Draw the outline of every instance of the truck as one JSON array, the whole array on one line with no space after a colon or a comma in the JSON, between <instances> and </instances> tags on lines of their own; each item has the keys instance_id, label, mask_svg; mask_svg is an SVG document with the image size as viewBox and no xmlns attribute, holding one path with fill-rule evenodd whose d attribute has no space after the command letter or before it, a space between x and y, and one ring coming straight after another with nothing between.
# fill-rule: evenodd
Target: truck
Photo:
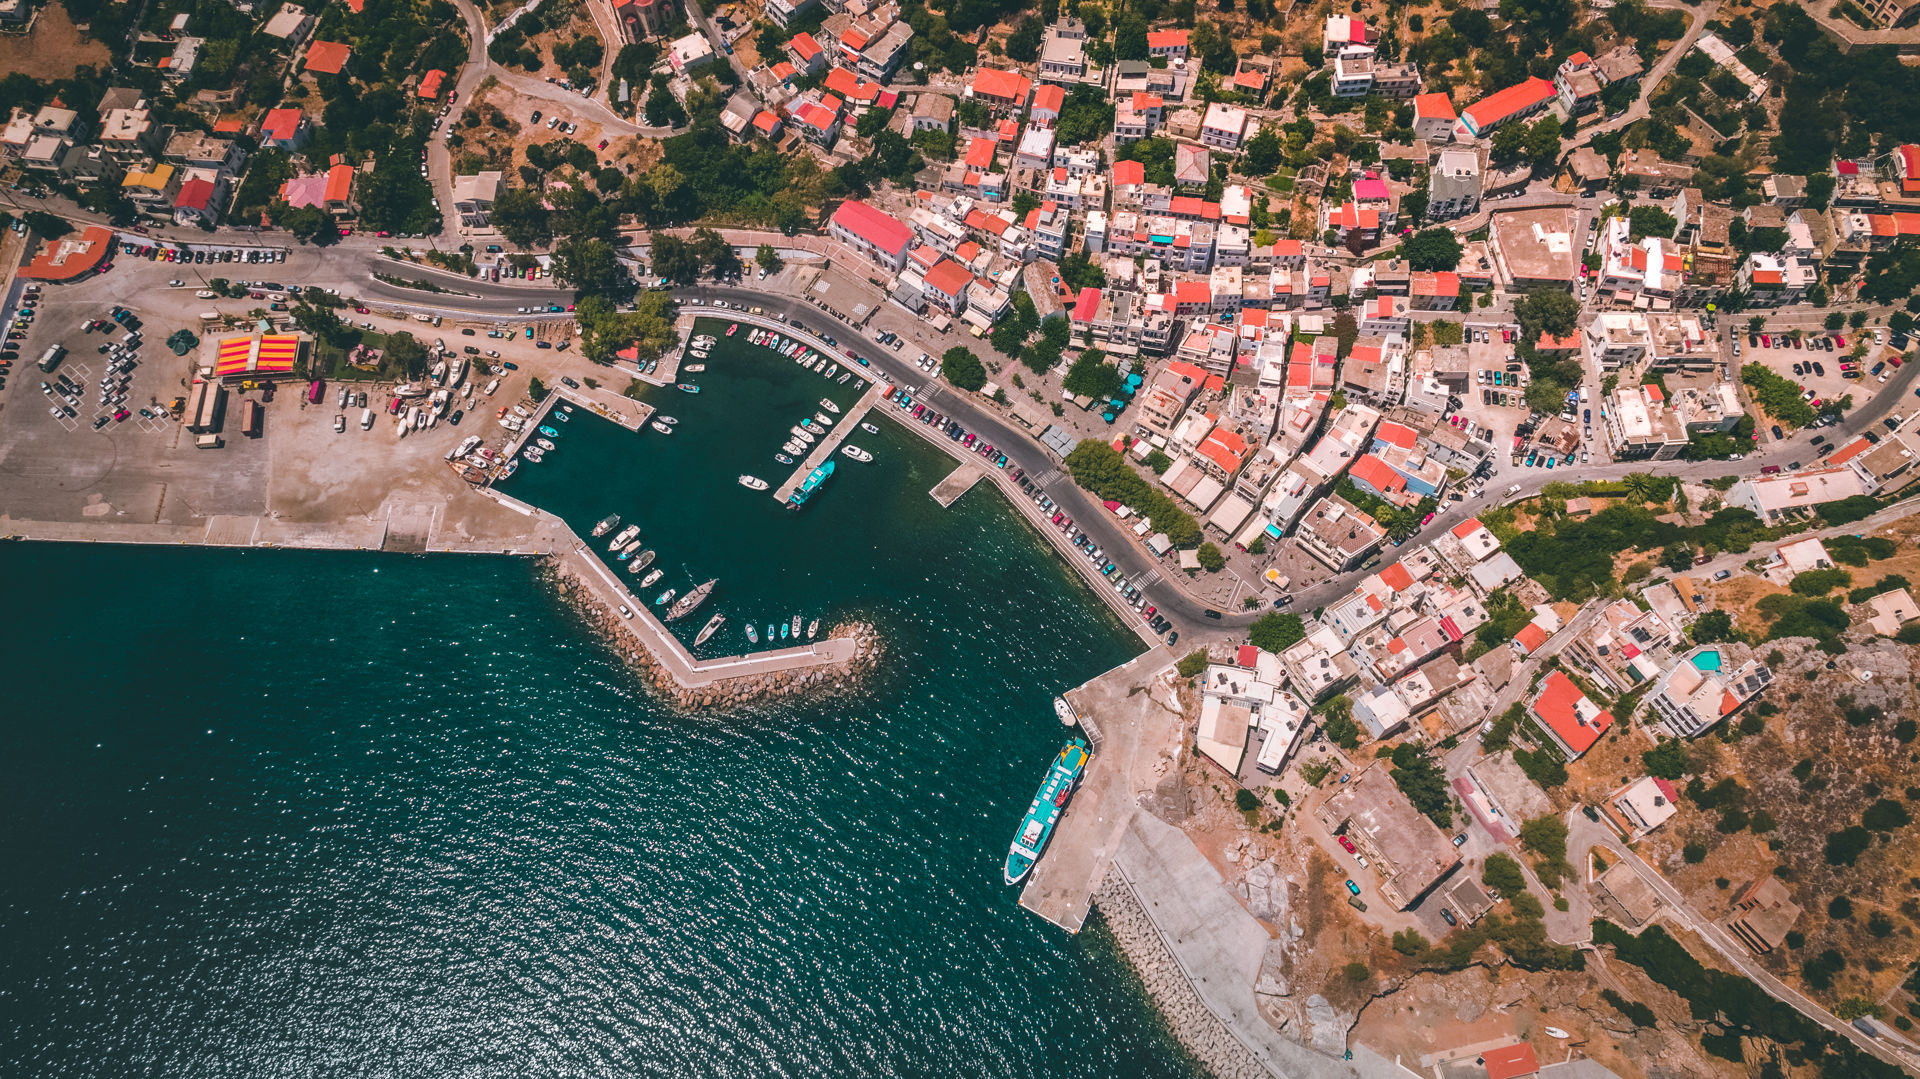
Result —
<instances>
[{"instance_id":1,"label":"truck","mask_svg":"<svg viewBox=\"0 0 1920 1079\"><path fill-rule=\"evenodd\" d=\"M50 373L56 369L64 357L66 351L63 345L57 343L49 346L38 362L39 369L44 372Z\"/></svg>"},{"instance_id":2,"label":"truck","mask_svg":"<svg viewBox=\"0 0 1920 1079\"><path fill-rule=\"evenodd\" d=\"M261 422L262 410L258 401L254 399L248 399L243 410L242 433L248 438L259 438L261 434Z\"/></svg>"},{"instance_id":3,"label":"truck","mask_svg":"<svg viewBox=\"0 0 1920 1079\"><path fill-rule=\"evenodd\" d=\"M196 438L195 446L199 449L217 449L223 446L222 438L217 434L208 433L200 435Z\"/></svg>"}]
</instances>

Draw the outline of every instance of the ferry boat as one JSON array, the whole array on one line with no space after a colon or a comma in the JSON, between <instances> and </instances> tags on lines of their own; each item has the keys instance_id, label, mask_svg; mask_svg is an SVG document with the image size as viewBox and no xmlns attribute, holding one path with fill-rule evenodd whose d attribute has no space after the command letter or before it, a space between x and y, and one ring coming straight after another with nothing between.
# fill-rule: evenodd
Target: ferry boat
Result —
<instances>
[{"instance_id":1,"label":"ferry boat","mask_svg":"<svg viewBox=\"0 0 1920 1079\"><path fill-rule=\"evenodd\" d=\"M666 621L675 621L689 614L709 596L717 582L717 577L701 584L676 601L666 614Z\"/></svg>"},{"instance_id":2,"label":"ferry boat","mask_svg":"<svg viewBox=\"0 0 1920 1079\"><path fill-rule=\"evenodd\" d=\"M628 569L629 573L638 574L654 562L657 556L656 552L650 548L634 557Z\"/></svg>"},{"instance_id":3,"label":"ferry boat","mask_svg":"<svg viewBox=\"0 0 1920 1079\"><path fill-rule=\"evenodd\" d=\"M697 635L694 641L695 647L704 643L720 628L725 619L724 614L716 613L705 625Z\"/></svg>"},{"instance_id":4,"label":"ferry boat","mask_svg":"<svg viewBox=\"0 0 1920 1079\"><path fill-rule=\"evenodd\" d=\"M609 545L609 551L617 550L637 537L641 528L637 525L629 525L616 535ZM617 521L617 517L612 519Z\"/></svg>"},{"instance_id":5,"label":"ferry boat","mask_svg":"<svg viewBox=\"0 0 1920 1079\"><path fill-rule=\"evenodd\" d=\"M788 505L797 509L806 503L815 492L833 475L835 468L834 462L830 458L811 472L788 498Z\"/></svg>"},{"instance_id":6,"label":"ferry boat","mask_svg":"<svg viewBox=\"0 0 1920 1079\"><path fill-rule=\"evenodd\" d=\"M656 568L647 574L640 583L639 587L644 588L649 587L658 581L663 574L663 570Z\"/></svg>"},{"instance_id":7,"label":"ferry boat","mask_svg":"<svg viewBox=\"0 0 1920 1079\"><path fill-rule=\"evenodd\" d=\"M659 421L654 421L649 426L658 433L665 435L669 435L673 433L673 427Z\"/></svg>"},{"instance_id":8,"label":"ferry boat","mask_svg":"<svg viewBox=\"0 0 1920 1079\"><path fill-rule=\"evenodd\" d=\"M701 392L698 385L691 383L682 382L676 384L676 388L683 392L691 394L697 394Z\"/></svg>"},{"instance_id":9,"label":"ferry boat","mask_svg":"<svg viewBox=\"0 0 1920 1079\"><path fill-rule=\"evenodd\" d=\"M806 631L806 637L810 640L816 636L820 624L818 619L813 619L808 625Z\"/></svg>"},{"instance_id":10,"label":"ferry boat","mask_svg":"<svg viewBox=\"0 0 1920 1079\"><path fill-rule=\"evenodd\" d=\"M878 435L880 432L878 428L870 423L862 422L860 426L862 430L870 434Z\"/></svg>"},{"instance_id":11,"label":"ferry boat","mask_svg":"<svg viewBox=\"0 0 1920 1079\"><path fill-rule=\"evenodd\" d=\"M819 403L821 408L836 415L841 413L841 408L835 403L831 399L823 397Z\"/></svg>"},{"instance_id":12,"label":"ferry boat","mask_svg":"<svg viewBox=\"0 0 1920 1079\"><path fill-rule=\"evenodd\" d=\"M773 458L779 463L783 465L793 465L793 459L785 453L776 453Z\"/></svg>"},{"instance_id":13,"label":"ferry boat","mask_svg":"<svg viewBox=\"0 0 1920 1079\"><path fill-rule=\"evenodd\" d=\"M1055 758L1012 843L1005 863L1004 878L1008 885L1017 884L1025 878L1039 858L1063 808L1080 779L1089 757L1086 740L1076 737L1066 743Z\"/></svg>"},{"instance_id":14,"label":"ferry boat","mask_svg":"<svg viewBox=\"0 0 1920 1079\"><path fill-rule=\"evenodd\" d=\"M873 459L872 454L858 446L847 444L842 449L843 455L863 463L870 463Z\"/></svg>"},{"instance_id":15,"label":"ferry boat","mask_svg":"<svg viewBox=\"0 0 1920 1079\"><path fill-rule=\"evenodd\" d=\"M663 605L671 601L677 593L677 589L669 588L656 597L653 603L657 606Z\"/></svg>"},{"instance_id":16,"label":"ferry boat","mask_svg":"<svg viewBox=\"0 0 1920 1079\"><path fill-rule=\"evenodd\" d=\"M559 433L557 429L553 427L545 425L541 425L538 429L539 433L550 438L554 438L558 437Z\"/></svg>"},{"instance_id":17,"label":"ferry boat","mask_svg":"<svg viewBox=\"0 0 1920 1079\"><path fill-rule=\"evenodd\" d=\"M754 644L758 644L760 639L756 627L749 623L745 628L746 635L750 642Z\"/></svg>"},{"instance_id":18,"label":"ferry boat","mask_svg":"<svg viewBox=\"0 0 1920 1079\"><path fill-rule=\"evenodd\" d=\"M758 491L767 489L769 485L767 481L751 475L743 474L738 479L739 484L749 489Z\"/></svg>"},{"instance_id":19,"label":"ferry boat","mask_svg":"<svg viewBox=\"0 0 1920 1079\"><path fill-rule=\"evenodd\" d=\"M1062 697L1056 697L1053 701L1053 705L1056 715L1065 726L1071 727L1076 725L1077 718L1071 705Z\"/></svg>"},{"instance_id":20,"label":"ferry boat","mask_svg":"<svg viewBox=\"0 0 1920 1079\"><path fill-rule=\"evenodd\" d=\"M738 323L731 323L726 332L726 336L732 337L738 328Z\"/></svg>"},{"instance_id":21,"label":"ferry boat","mask_svg":"<svg viewBox=\"0 0 1920 1079\"><path fill-rule=\"evenodd\" d=\"M541 450L550 452L555 450L555 445L548 438L541 438L536 440L536 444Z\"/></svg>"}]
</instances>

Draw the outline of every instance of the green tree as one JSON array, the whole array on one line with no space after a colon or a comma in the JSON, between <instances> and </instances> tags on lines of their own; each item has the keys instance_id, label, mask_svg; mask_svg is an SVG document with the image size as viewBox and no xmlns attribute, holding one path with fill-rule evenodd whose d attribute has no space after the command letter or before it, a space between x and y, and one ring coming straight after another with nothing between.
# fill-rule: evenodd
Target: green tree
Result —
<instances>
[{"instance_id":1,"label":"green tree","mask_svg":"<svg viewBox=\"0 0 1920 1079\"><path fill-rule=\"evenodd\" d=\"M1328 739L1347 750L1358 749L1361 737L1361 728L1351 717L1351 700L1344 694L1338 694L1328 700L1322 709L1323 729Z\"/></svg>"},{"instance_id":2,"label":"green tree","mask_svg":"<svg viewBox=\"0 0 1920 1079\"><path fill-rule=\"evenodd\" d=\"M1096 349L1089 349L1082 352L1069 367L1062 383L1063 389L1081 398L1102 399L1111 397L1119 391L1122 381L1116 368L1105 360L1104 354Z\"/></svg>"},{"instance_id":3,"label":"green tree","mask_svg":"<svg viewBox=\"0 0 1920 1079\"><path fill-rule=\"evenodd\" d=\"M1278 653L1305 638L1304 622L1298 615L1269 612L1253 623L1249 630L1249 643L1268 652Z\"/></svg>"},{"instance_id":4,"label":"green tree","mask_svg":"<svg viewBox=\"0 0 1920 1079\"><path fill-rule=\"evenodd\" d=\"M1439 227L1420 231L1406 241L1402 250L1412 269L1418 271L1452 270L1457 267L1462 251L1462 247L1457 237L1450 228Z\"/></svg>"},{"instance_id":5,"label":"green tree","mask_svg":"<svg viewBox=\"0 0 1920 1079\"><path fill-rule=\"evenodd\" d=\"M1450 827L1452 810L1451 795L1445 774L1424 745L1404 741L1393 749L1391 774L1397 786L1413 806L1428 816L1442 828Z\"/></svg>"},{"instance_id":6,"label":"green tree","mask_svg":"<svg viewBox=\"0 0 1920 1079\"><path fill-rule=\"evenodd\" d=\"M529 187L513 187L501 192L490 211L489 220L508 242L522 249L545 245L553 238L551 215L538 192Z\"/></svg>"},{"instance_id":7,"label":"green tree","mask_svg":"<svg viewBox=\"0 0 1920 1079\"><path fill-rule=\"evenodd\" d=\"M1526 880L1519 863L1510 856L1503 853L1495 853L1488 856L1483 868L1482 883L1508 897L1518 896L1526 892Z\"/></svg>"},{"instance_id":8,"label":"green tree","mask_svg":"<svg viewBox=\"0 0 1920 1079\"><path fill-rule=\"evenodd\" d=\"M696 281L701 271L701 261L694 249L681 237L664 233L656 233L651 238L650 249L653 272L671 282L685 285Z\"/></svg>"},{"instance_id":9,"label":"green tree","mask_svg":"<svg viewBox=\"0 0 1920 1079\"><path fill-rule=\"evenodd\" d=\"M960 389L978 392L987 382L987 373L980 359L971 351L963 347L956 346L943 353L941 368L942 376L951 384Z\"/></svg>"},{"instance_id":10,"label":"green tree","mask_svg":"<svg viewBox=\"0 0 1920 1079\"><path fill-rule=\"evenodd\" d=\"M780 259L780 252L774 250L772 244L761 244L759 249L753 253L753 261L760 263L760 268L771 274L779 273L781 267L787 264Z\"/></svg>"},{"instance_id":11,"label":"green tree","mask_svg":"<svg viewBox=\"0 0 1920 1079\"><path fill-rule=\"evenodd\" d=\"M1210 573L1217 572L1225 567L1226 560L1216 545L1210 542L1201 544L1196 553L1196 559L1204 570Z\"/></svg>"}]
</instances>

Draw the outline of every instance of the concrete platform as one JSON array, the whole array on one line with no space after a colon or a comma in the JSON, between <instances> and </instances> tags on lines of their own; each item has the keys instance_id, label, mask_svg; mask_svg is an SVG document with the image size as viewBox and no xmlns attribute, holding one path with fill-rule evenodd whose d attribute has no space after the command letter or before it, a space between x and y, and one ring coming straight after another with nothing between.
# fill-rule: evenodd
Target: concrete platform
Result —
<instances>
[{"instance_id":1,"label":"concrete platform","mask_svg":"<svg viewBox=\"0 0 1920 1079\"><path fill-rule=\"evenodd\" d=\"M1157 648L1065 694L1079 716L1094 750L1083 779L1021 892L1021 906L1069 932L1079 932L1141 795L1150 792L1159 778L1161 760L1170 768L1181 730L1180 715L1166 707L1166 693L1157 684L1175 659L1169 649Z\"/></svg>"},{"instance_id":2,"label":"concrete platform","mask_svg":"<svg viewBox=\"0 0 1920 1079\"><path fill-rule=\"evenodd\" d=\"M985 470L969 463L963 463L932 489L930 493L932 498L944 508L949 508L963 495L985 477Z\"/></svg>"}]
</instances>

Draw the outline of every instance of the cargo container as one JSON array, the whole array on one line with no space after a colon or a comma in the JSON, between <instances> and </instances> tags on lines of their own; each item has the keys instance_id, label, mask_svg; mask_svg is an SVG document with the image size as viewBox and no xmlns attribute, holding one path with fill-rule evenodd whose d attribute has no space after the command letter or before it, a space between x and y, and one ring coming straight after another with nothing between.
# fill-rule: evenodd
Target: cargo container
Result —
<instances>
[{"instance_id":1,"label":"cargo container","mask_svg":"<svg viewBox=\"0 0 1920 1079\"><path fill-rule=\"evenodd\" d=\"M248 438L259 438L261 434L261 424L262 410L257 400L249 399L244 403L242 433Z\"/></svg>"}]
</instances>

